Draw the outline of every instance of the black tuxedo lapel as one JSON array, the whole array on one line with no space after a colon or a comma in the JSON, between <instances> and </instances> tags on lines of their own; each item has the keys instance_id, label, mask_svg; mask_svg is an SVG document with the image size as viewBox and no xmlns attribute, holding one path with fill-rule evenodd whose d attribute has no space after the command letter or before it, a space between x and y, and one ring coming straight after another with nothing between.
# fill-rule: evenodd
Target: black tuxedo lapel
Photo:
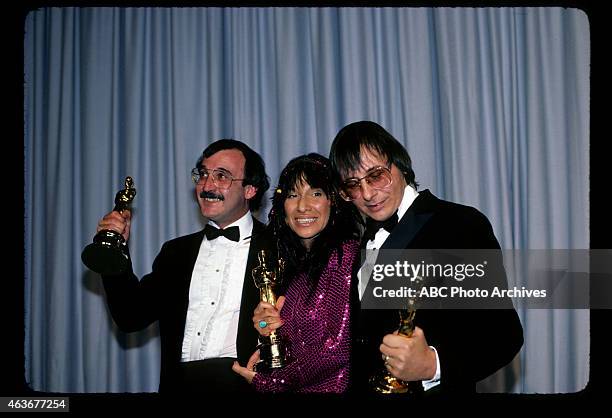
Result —
<instances>
[{"instance_id":1,"label":"black tuxedo lapel","mask_svg":"<svg viewBox=\"0 0 612 418\"><path fill-rule=\"evenodd\" d=\"M417 235L421 229L431 218L434 215L435 203L436 198L427 190L419 193L417 197L380 248L380 250L402 250L408 248L409 244ZM374 299L372 290L376 283L368 278L366 289L362 297L361 302L362 306L378 306L379 302ZM375 264L392 265L397 261L397 253L393 252L379 251L376 259ZM366 256L362 256L362 264L365 260ZM362 249L366 248L364 243Z\"/></svg>"},{"instance_id":2,"label":"black tuxedo lapel","mask_svg":"<svg viewBox=\"0 0 612 418\"><path fill-rule=\"evenodd\" d=\"M435 208L436 198L427 190L423 190L418 196L398 223L380 249L402 249L407 248L409 244L414 238L426 222L433 216Z\"/></svg>"},{"instance_id":3,"label":"black tuxedo lapel","mask_svg":"<svg viewBox=\"0 0 612 418\"><path fill-rule=\"evenodd\" d=\"M253 219L253 228L250 246L248 256L241 299L241 303L236 345L238 359L241 365L245 366L248 360L255 350L258 341L257 339L258 333L254 328L252 320L253 312L259 302L259 291L255 285L252 277L251 272L258 262L257 256L258 250L262 248L263 244L263 240L261 234L265 227L263 223L259 222L257 219Z\"/></svg>"},{"instance_id":4,"label":"black tuxedo lapel","mask_svg":"<svg viewBox=\"0 0 612 418\"><path fill-rule=\"evenodd\" d=\"M410 210L408 210L404 215L398 224L381 247L381 249L402 249L407 247L425 223L429 220L433 213L425 213L417 214Z\"/></svg>"}]
</instances>

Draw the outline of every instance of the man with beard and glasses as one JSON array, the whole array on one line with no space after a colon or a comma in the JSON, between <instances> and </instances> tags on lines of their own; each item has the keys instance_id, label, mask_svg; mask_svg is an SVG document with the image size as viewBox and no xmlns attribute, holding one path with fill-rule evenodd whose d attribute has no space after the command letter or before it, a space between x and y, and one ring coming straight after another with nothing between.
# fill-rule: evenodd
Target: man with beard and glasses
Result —
<instances>
[{"instance_id":1,"label":"man with beard and glasses","mask_svg":"<svg viewBox=\"0 0 612 418\"><path fill-rule=\"evenodd\" d=\"M264 225L252 216L251 212L260 209L262 197L270 185L262 157L242 142L231 139L221 139L209 145L202 154L191 172L197 200L201 213L208 221L204 229L196 233L176 238L165 243L154 261L151 272L139 280L130 266L121 276L103 275L103 281L112 318L123 332L131 332L144 329L155 321L159 321L161 345L161 361L160 392L195 392L205 395L209 393L247 392L252 390L246 382L231 370L235 359L245 365L258 344L257 334L252 325L252 313L259 301L259 292L251 278L251 271L257 264L257 252L263 245L262 232ZM126 242L130 236L131 213L114 211L102 217L96 230L112 230L122 234Z\"/></svg>"}]
</instances>

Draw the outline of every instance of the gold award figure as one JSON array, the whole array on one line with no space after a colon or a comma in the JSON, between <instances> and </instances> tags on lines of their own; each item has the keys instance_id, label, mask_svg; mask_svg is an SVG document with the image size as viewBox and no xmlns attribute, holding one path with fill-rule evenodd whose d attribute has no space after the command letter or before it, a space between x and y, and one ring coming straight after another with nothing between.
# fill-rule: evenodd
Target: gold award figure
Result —
<instances>
[{"instance_id":1,"label":"gold award figure","mask_svg":"<svg viewBox=\"0 0 612 418\"><path fill-rule=\"evenodd\" d=\"M115 275L123 273L127 267L129 259L127 251L127 245L122 235L112 230L101 230L95 236L92 243L85 247L81 255L83 263L90 269L100 274L107 275ZM124 189L120 190L115 197L115 206L113 211L121 212L125 210L131 210L131 204L136 194L136 190L133 186L133 179L129 176L125 178Z\"/></svg>"},{"instance_id":2,"label":"gold award figure","mask_svg":"<svg viewBox=\"0 0 612 418\"><path fill-rule=\"evenodd\" d=\"M370 385L374 391L384 394L399 394L403 393L416 394L423 391L422 385L419 381L413 382L407 382L395 377L386 368L378 374L370 378ZM414 331L415 327L414 319L416 314L417 296L423 284L423 277L416 277L413 289L415 290L415 297L409 297L407 303L407 309L403 309L399 310L400 321L398 334L410 339Z\"/></svg>"},{"instance_id":3,"label":"gold award figure","mask_svg":"<svg viewBox=\"0 0 612 418\"><path fill-rule=\"evenodd\" d=\"M279 266L276 270L272 269L267 265L266 258L266 251L260 250L258 254L259 265L252 270L252 275L256 286L260 291L260 300L269 303L274 306L276 305L276 296L273 289L280 283L280 273L282 270L283 264L282 260L279 260ZM255 371L262 371L284 367L286 363L286 351L282 340L276 333L276 331L271 331L269 336L259 336L260 361L255 366Z\"/></svg>"}]
</instances>

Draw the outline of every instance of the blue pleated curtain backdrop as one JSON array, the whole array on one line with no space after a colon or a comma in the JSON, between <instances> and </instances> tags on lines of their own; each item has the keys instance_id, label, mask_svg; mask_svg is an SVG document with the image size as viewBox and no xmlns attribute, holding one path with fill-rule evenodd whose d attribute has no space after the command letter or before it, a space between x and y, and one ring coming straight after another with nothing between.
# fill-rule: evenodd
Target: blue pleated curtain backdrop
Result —
<instances>
[{"instance_id":1,"label":"blue pleated curtain backdrop","mask_svg":"<svg viewBox=\"0 0 612 418\"><path fill-rule=\"evenodd\" d=\"M128 174L134 178L136 190L130 247L137 275L146 274L164 241L202 228L189 174L199 154L213 140L229 137L243 140L262 155L274 184L282 167L295 155L313 151L327 155L334 135L347 123L368 118L383 125L409 149L419 183L440 197L480 208L490 219L503 249L588 248L589 26L586 14L574 8L79 8L42 8L27 15L25 31L25 337L26 381L37 391L68 392L156 392L159 378L159 340L156 325L134 334L122 334L110 319L99 277L85 268L79 257L84 246L91 242L98 219L112 208L114 196ZM588 382L589 314L587 310L520 310L527 342L510 366L478 385L480 391L529 393L575 392ZM256 215L265 221L269 204ZM469 345L469 323L464 325Z\"/></svg>"}]
</instances>

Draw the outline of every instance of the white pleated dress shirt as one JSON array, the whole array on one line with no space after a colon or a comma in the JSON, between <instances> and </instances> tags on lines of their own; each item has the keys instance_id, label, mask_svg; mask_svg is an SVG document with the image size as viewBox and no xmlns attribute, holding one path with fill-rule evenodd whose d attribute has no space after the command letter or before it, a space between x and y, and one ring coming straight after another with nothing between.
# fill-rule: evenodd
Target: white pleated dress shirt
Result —
<instances>
[{"instance_id":1,"label":"white pleated dress shirt","mask_svg":"<svg viewBox=\"0 0 612 418\"><path fill-rule=\"evenodd\" d=\"M243 217L225 228L237 225L240 230L240 238L237 243L222 236L210 241L205 237L202 241L192 274L189 292L189 301L182 350L181 362L221 357L237 357L236 343L242 291L253 226L252 214L248 211ZM218 228L217 224L209 220L210 225Z\"/></svg>"}]
</instances>

